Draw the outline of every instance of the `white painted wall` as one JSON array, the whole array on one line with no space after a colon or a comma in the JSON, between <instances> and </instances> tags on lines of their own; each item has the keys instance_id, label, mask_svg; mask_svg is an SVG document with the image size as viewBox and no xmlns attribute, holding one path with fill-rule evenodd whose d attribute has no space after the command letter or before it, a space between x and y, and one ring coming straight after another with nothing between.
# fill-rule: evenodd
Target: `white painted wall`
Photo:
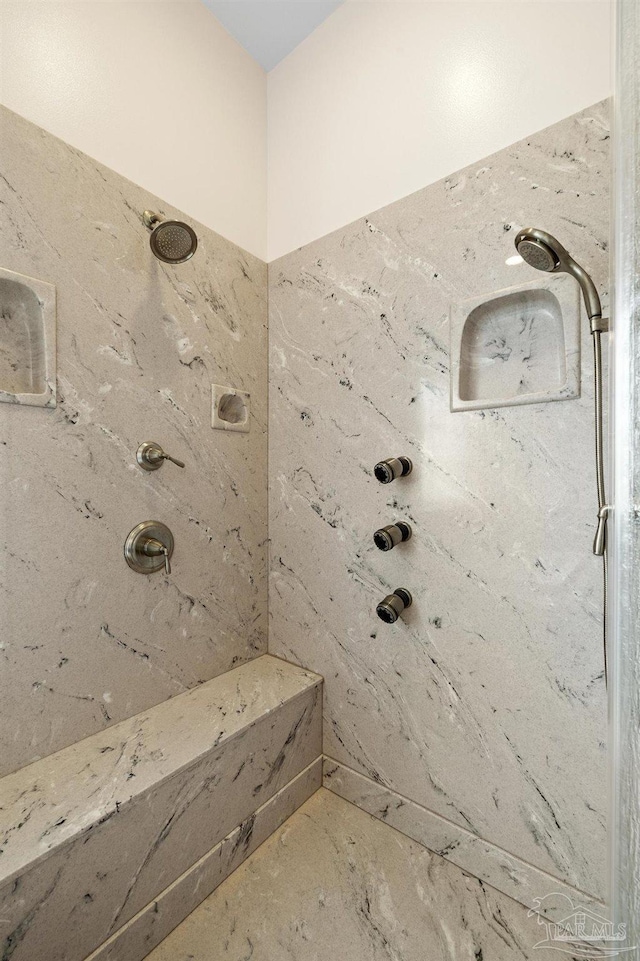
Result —
<instances>
[{"instance_id":1,"label":"white painted wall","mask_svg":"<svg viewBox=\"0 0 640 961\"><path fill-rule=\"evenodd\" d=\"M610 93L610 0L348 0L268 75L228 33L199 0L0 0L0 101L264 259L273 259L597 101ZM268 175L267 170L267 76L268 80ZM267 245L267 178L269 240Z\"/></svg>"},{"instance_id":2,"label":"white painted wall","mask_svg":"<svg viewBox=\"0 0 640 961\"><path fill-rule=\"evenodd\" d=\"M269 213L269 259L276 258L610 95L610 3L578 0L446 0L442 2L399 0L348 0L268 75Z\"/></svg>"},{"instance_id":3,"label":"white painted wall","mask_svg":"<svg viewBox=\"0 0 640 961\"><path fill-rule=\"evenodd\" d=\"M199 0L6 0L0 4L0 102L161 197L256 255L266 259L266 76L263 70L225 30Z\"/></svg>"}]
</instances>

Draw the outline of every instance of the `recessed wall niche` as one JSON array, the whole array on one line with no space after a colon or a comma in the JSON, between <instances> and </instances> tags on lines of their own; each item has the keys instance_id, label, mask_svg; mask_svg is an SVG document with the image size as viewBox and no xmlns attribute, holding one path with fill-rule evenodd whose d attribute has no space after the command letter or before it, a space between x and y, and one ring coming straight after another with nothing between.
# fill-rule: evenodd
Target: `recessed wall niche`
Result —
<instances>
[{"instance_id":1,"label":"recessed wall niche","mask_svg":"<svg viewBox=\"0 0 640 961\"><path fill-rule=\"evenodd\" d=\"M249 432L250 428L249 414L250 410L250 394L233 388L213 384L212 389L212 428L241 432Z\"/></svg>"},{"instance_id":2,"label":"recessed wall niche","mask_svg":"<svg viewBox=\"0 0 640 961\"><path fill-rule=\"evenodd\" d=\"M468 300L451 308L451 410L455 411L527 404L576 398L580 393L580 290L573 278L557 275Z\"/></svg>"},{"instance_id":3,"label":"recessed wall niche","mask_svg":"<svg viewBox=\"0 0 640 961\"><path fill-rule=\"evenodd\" d=\"M0 402L45 407L56 407L56 292L54 286L44 281L26 276L0 267Z\"/></svg>"}]
</instances>

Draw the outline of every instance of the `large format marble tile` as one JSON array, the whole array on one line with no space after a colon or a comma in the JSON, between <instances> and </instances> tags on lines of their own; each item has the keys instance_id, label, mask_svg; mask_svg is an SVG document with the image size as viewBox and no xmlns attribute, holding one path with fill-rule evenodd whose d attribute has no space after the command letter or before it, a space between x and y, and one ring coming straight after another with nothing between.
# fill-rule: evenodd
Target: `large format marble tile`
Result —
<instances>
[{"instance_id":1,"label":"large format marble tile","mask_svg":"<svg viewBox=\"0 0 640 961\"><path fill-rule=\"evenodd\" d=\"M148 961L326 961L456 961L558 961L558 952L533 947L544 937L543 929L517 902L510 900L324 789L309 800L148 957Z\"/></svg>"},{"instance_id":2,"label":"large format marble tile","mask_svg":"<svg viewBox=\"0 0 640 961\"><path fill-rule=\"evenodd\" d=\"M534 224L553 232L593 275L606 303L608 277L609 104L603 102L281 259L270 266L271 397L270 420L271 651L325 676L325 751L332 758L534 867L601 900L605 894L606 716L602 647L602 572L591 552L596 516L593 440L593 383L589 336L583 320L581 398L554 403L450 413L449 306L537 278L531 267L507 265L517 227ZM376 601L398 585L411 590L415 603L398 624L387 626L375 617ZM413 540L384 555L373 546L372 533L381 525L403 518L413 524ZM382 457L409 455L416 465L411 476L383 488L371 470Z\"/></svg>"},{"instance_id":3,"label":"large format marble tile","mask_svg":"<svg viewBox=\"0 0 640 961\"><path fill-rule=\"evenodd\" d=\"M179 211L7 110L0 109L0 266L54 284L57 292L57 410L0 405L0 521L3 563L0 573L0 695L6 722L0 732L0 774L8 772L188 689L266 651L266 519L267 313L265 264L197 223L198 251L188 263L170 267L153 258L141 216L146 207L180 219ZM160 519L171 527L176 541L172 576L134 574L123 561L123 541L138 521ZM211 430L211 385L216 382L251 393L250 433L243 434ZM187 464L184 472L170 464L151 474L136 466L136 448L144 440L155 440Z\"/></svg>"},{"instance_id":4,"label":"large format marble tile","mask_svg":"<svg viewBox=\"0 0 640 961\"><path fill-rule=\"evenodd\" d=\"M80 961L120 928L320 756L321 747L321 678L266 655L225 674L0 780L2 824L0 907L0 956L19 961Z\"/></svg>"}]
</instances>

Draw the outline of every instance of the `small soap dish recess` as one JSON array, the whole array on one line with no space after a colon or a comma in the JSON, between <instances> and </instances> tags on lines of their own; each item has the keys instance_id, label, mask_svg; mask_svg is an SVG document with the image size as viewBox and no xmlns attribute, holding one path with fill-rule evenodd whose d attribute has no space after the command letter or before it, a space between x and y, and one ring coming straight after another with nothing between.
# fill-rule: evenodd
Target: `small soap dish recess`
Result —
<instances>
[{"instance_id":1,"label":"small soap dish recess","mask_svg":"<svg viewBox=\"0 0 640 961\"><path fill-rule=\"evenodd\" d=\"M535 281L469 300L451 308L451 410L458 411L564 400L578 397L580 393L580 290L571 277L562 275Z\"/></svg>"},{"instance_id":2,"label":"small soap dish recess","mask_svg":"<svg viewBox=\"0 0 640 961\"><path fill-rule=\"evenodd\" d=\"M0 267L0 402L21 405L48 407L56 407L56 293L54 285Z\"/></svg>"},{"instance_id":3,"label":"small soap dish recess","mask_svg":"<svg viewBox=\"0 0 640 961\"><path fill-rule=\"evenodd\" d=\"M249 432L250 426L250 394L230 387L216 385L212 385L212 428L240 432Z\"/></svg>"}]
</instances>

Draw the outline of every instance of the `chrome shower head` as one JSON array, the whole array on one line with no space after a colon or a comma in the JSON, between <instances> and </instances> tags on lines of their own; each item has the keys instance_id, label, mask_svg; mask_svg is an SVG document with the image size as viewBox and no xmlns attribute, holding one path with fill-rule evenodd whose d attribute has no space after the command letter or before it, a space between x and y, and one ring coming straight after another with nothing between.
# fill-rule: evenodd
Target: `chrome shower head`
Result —
<instances>
[{"instance_id":1,"label":"chrome shower head","mask_svg":"<svg viewBox=\"0 0 640 961\"><path fill-rule=\"evenodd\" d=\"M515 239L515 247L525 262L536 269L548 272L566 272L573 276L581 288L589 319L601 318L602 312L600 299L591 277L570 255L555 237L542 230L535 228L525 228L518 233ZM595 329L592 323L592 331Z\"/></svg>"},{"instance_id":2,"label":"chrome shower head","mask_svg":"<svg viewBox=\"0 0 640 961\"><path fill-rule=\"evenodd\" d=\"M190 226L182 222L171 220L163 220L156 214L148 210L143 213L143 220L145 224L151 231L150 242L151 250L158 259L164 262L172 264L183 263L192 257L196 250L198 241L195 233Z\"/></svg>"},{"instance_id":3,"label":"chrome shower head","mask_svg":"<svg viewBox=\"0 0 640 961\"><path fill-rule=\"evenodd\" d=\"M523 239L517 246L518 252L525 262L536 269L548 272L553 272L557 267L559 262L554 254L553 250L546 245L537 240L531 239Z\"/></svg>"}]
</instances>

